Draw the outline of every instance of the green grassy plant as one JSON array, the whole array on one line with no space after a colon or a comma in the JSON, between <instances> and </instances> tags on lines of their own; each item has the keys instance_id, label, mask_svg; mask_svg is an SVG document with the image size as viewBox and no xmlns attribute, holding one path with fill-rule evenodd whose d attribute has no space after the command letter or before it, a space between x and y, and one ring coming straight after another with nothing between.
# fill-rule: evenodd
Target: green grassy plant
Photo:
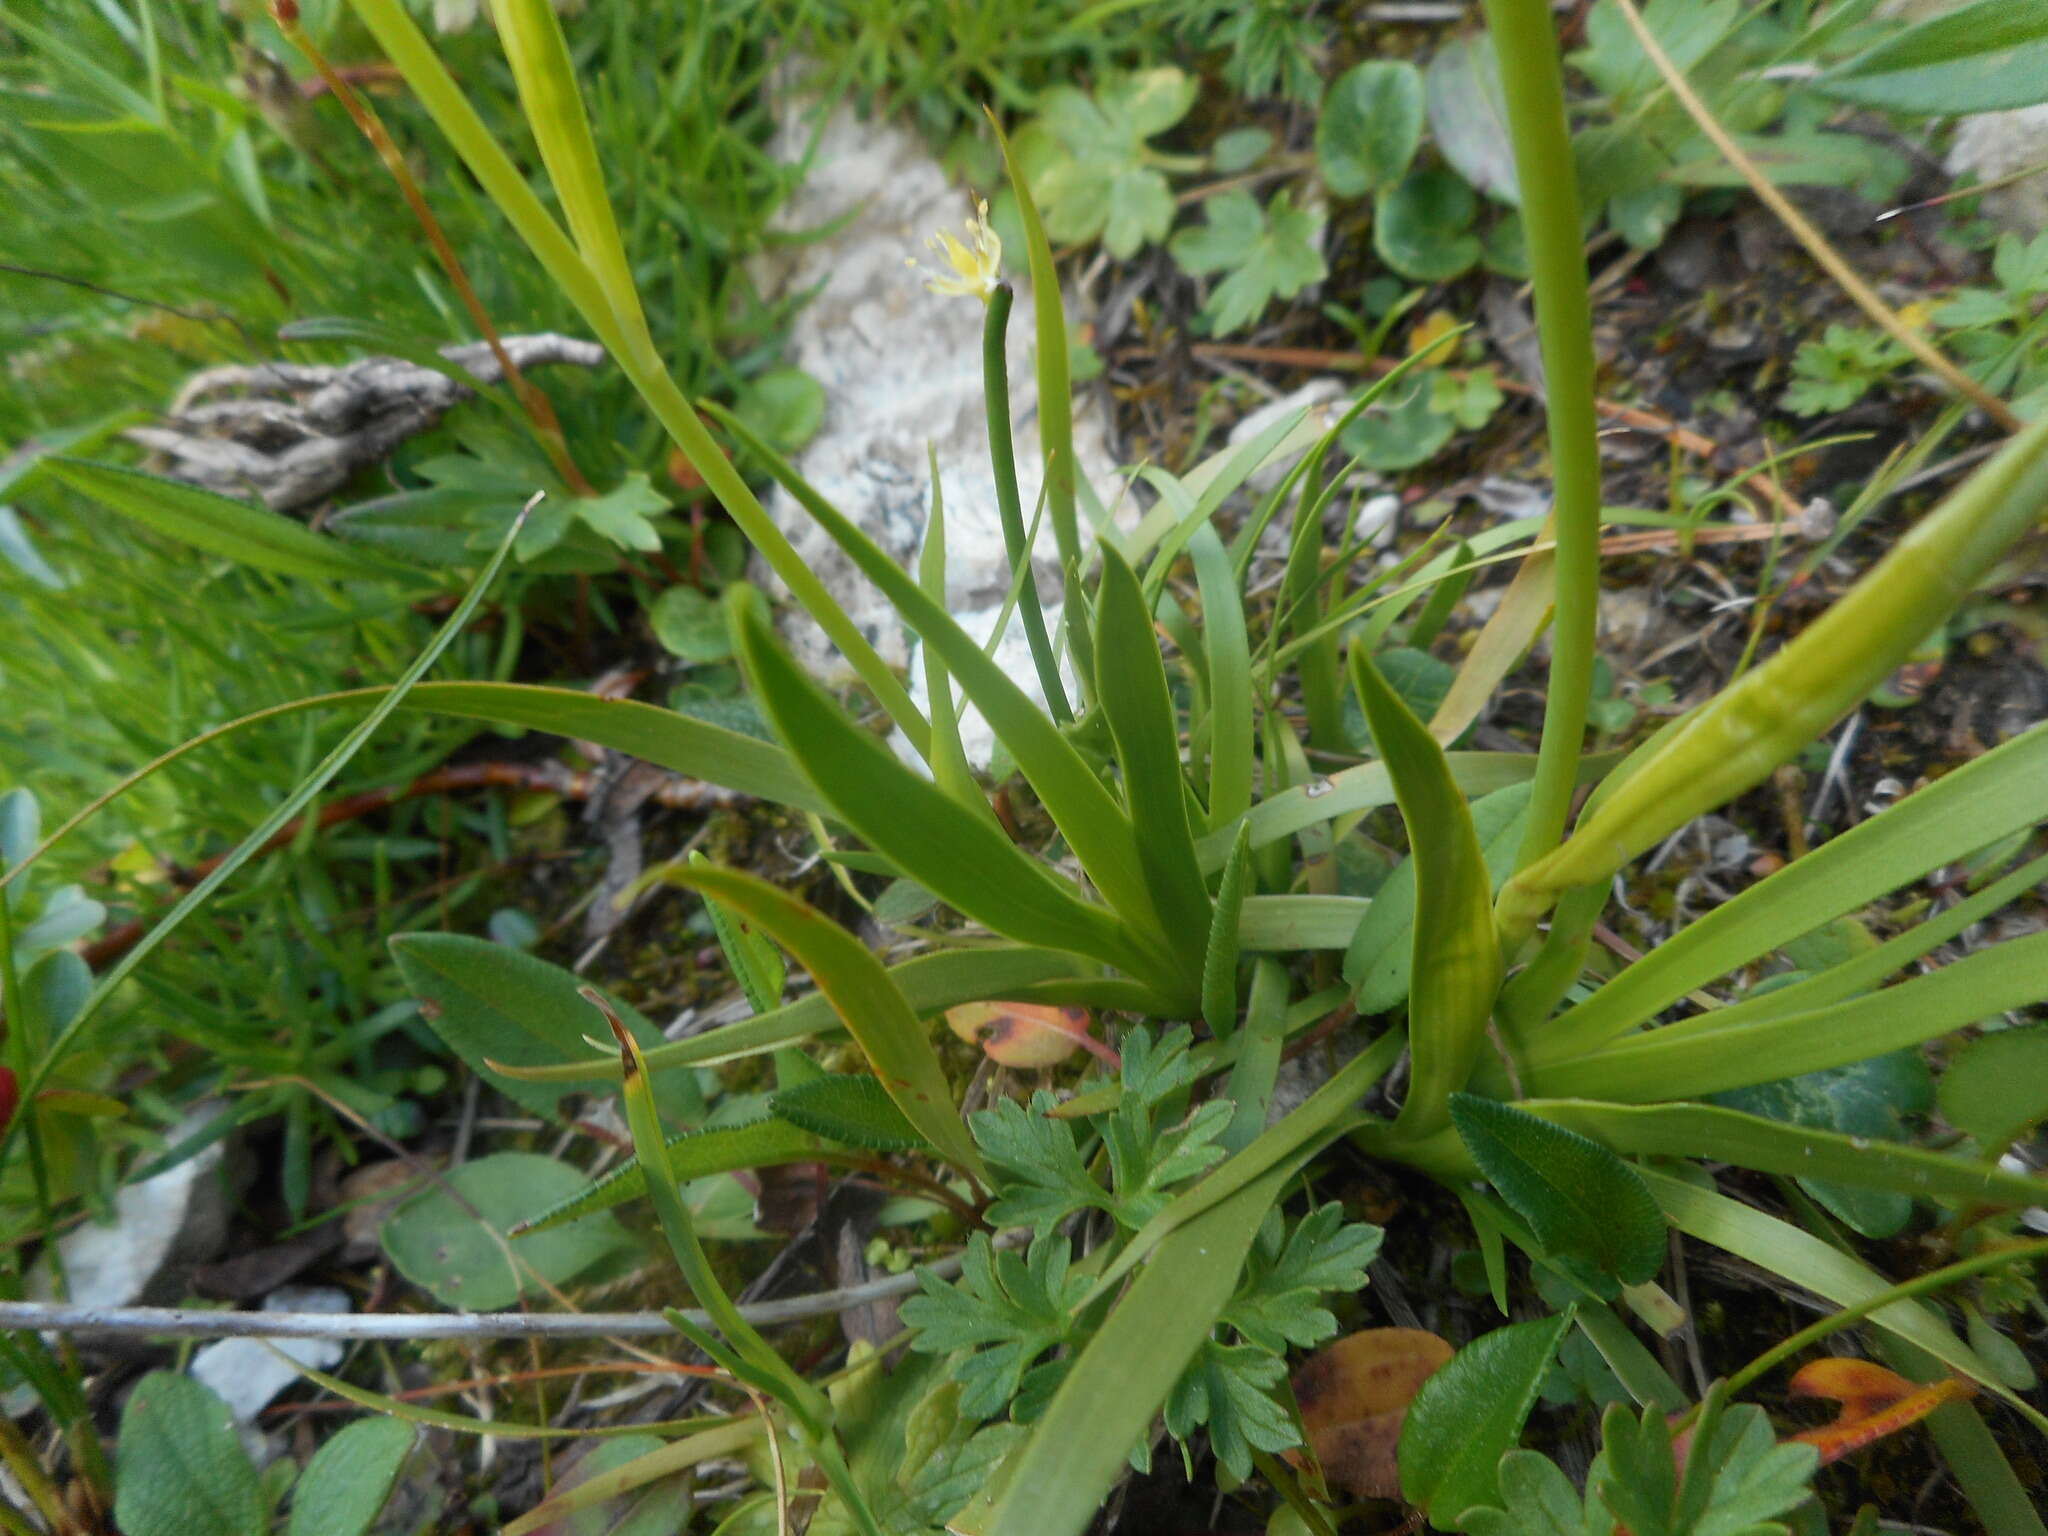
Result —
<instances>
[{"instance_id":1,"label":"green grassy plant","mask_svg":"<svg viewBox=\"0 0 2048 1536\"><path fill-rule=\"evenodd\" d=\"M1940 624L2048 504L2048 424L2021 431L1808 629L1618 761L1585 752L1602 518L1582 229L1550 9L1534 0L1488 0L1544 350L1557 507L1494 632L1433 699L1393 661L1443 625L1442 586L1517 553L1513 536L1421 550L1391 571L1358 576L1355 543L1327 558L1317 537L1341 432L1290 422L1181 476L1149 472L1158 500L1133 529L1094 526L1072 466L1066 338L1051 250L1019 152L1009 166L1034 290L1052 536L1069 584L1065 617L1033 650L1076 663L1070 720L1041 708L943 608L943 545L906 573L738 415L716 413L743 457L729 464L654 332L570 44L545 0L507 0L497 17L514 86L553 198L535 192L506 140L395 0L353 0L359 15L497 209L756 549L851 659L872 701L932 772L909 767L788 657L761 594L739 582L724 597L734 648L776 745L652 706L509 684L416 683L404 705L591 740L828 819L861 843L854 868L918 885L964 922L933 929L932 952L890 967L813 906L752 876L691 862L663 875L712 899L752 1016L651 1050L620 1028L620 1052L518 1065L451 1024L449 1045L508 1082L624 1084L638 1163L683 1277L716 1326L690 1336L758 1400L770 1448L784 1436L824 1474L830 1518L863 1529L1079 1533L1159 1418L1178 1437L1201 1425L1233 1478L1294 1440L1277 1345L1326 1335L1315 1295L1355 1285L1364 1241L1339 1264L1321 1213L1274 1225L1295 1178L1339 1140L1443 1183L1465 1202L1503 1312L1511 1247L1525 1257L1555 1315L1479 1340L1435 1395L1507 1361L1485 1435L1460 1446L1436 1418L1402 1444L1402 1481L1439 1528L1507 1529L1535 1503L1589 1530L1608 1512L1643 1530L1698 1526L1708 1475L1676 1472L1663 1413L1687 1400L1615 1312L1669 1308L1654 1282L1672 1229L1767 1269L2048 1422L1920 1296L1888 1287L1816 1201L1788 1182L1792 1221L1725 1193L1703 1164L1883 1193L1941 1213L1950 1243L1995 1242L2043 1184L1999 1166L1997 1137L2048 1115L2037 1096L1965 1116L1987 1139L1932 1151L1705 1101L1921 1045L2048 999L2048 940L2018 937L1917 975L1917 963L2039 880L2039 858L1879 941L1815 947L1815 931L1994 843L2018 860L2047 810L2048 727L2036 727L1769 876L1618 971L1590 960L1614 876L1634 858L1804 751ZM891 1390L947 1410L821 1393L732 1310L675 1188L680 1178L873 1135L884 1116L953 1200L1035 1240L1021 1257L975 1232L962 1288L931 1285L906 1314L929 1356ZM963 1127L929 1017L960 1002L1080 1003L1137 1016L1119 1071L1084 1080L1077 1101L996 1106ZM779 1092L753 1143L666 1140L650 1084L663 1072L843 1036L885 1097L820 1129L819 1106ZM1605 1457L1585 1498L1512 1449L1544 1368L1575 1328L1637 1402L1608 1413ZM779 481L923 639L937 706L922 713L766 516L746 472ZM1719 1513L1762 1530L1804 1495L1810 1462L1772 1449L1760 1412L1709 1394L1698 1415L1705 1460L1748 1490ZM1459 750L1464 727L1553 607L1549 713L1534 757ZM1267 1120L1282 1047L1370 995L1379 1035L1293 1111ZM1013 837L963 766L953 688L995 727L1041 830ZM979 1445L979 1474L922 1504L874 1436L898 1414L941 1432L949 1469ZM1404 824L1407 858L1370 900L1336 887L1336 849L1378 811ZM1214 518L1260 464L1285 449L1306 455L1228 541ZM1247 582L1254 545L1300 493L1278 606ZM274 564L278 531L218 508L203 537ZM1325 777L1307 754L1348 743L1347 680L1374 757ZM1277 1312L1258 1297L1306 1231L1308 1273ZM639 1468L651 1478L708 1452L698 1424ZM817 992L783 1004L772 943L812 975ZM1014 494L1005 516L1021 583L1032 553ZM1746 969L1803 956L1784 985L1746 985ZM1165 1022L1201 1016L1209 1038L1156 1044ZM23 1079L46 1080L72 1035L59 1031ZM1085 1212L1086 1252L1054 1227ZM1200 620L1171 578L1187 562ZM1987 1488L1998 1461L1963 1450Z\"/></svg>"}]
</instances>

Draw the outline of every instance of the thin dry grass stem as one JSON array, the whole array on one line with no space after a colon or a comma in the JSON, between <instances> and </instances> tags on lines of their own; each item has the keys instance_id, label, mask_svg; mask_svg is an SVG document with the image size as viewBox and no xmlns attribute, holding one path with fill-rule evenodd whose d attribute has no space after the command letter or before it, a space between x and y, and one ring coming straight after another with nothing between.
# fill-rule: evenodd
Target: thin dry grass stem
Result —
<instances>
[{"instance_id":1,"label":"thin dry grass stem","mask_svg":"<svg viewBox=\"0 0 2048 1536\"><path fill-rule=\"evenodd\" d=\"M1972 402L2004 430L2016 432L2022 423L2005 403L1965 373L1895 313L1764 174L1719 123L1645 25L1634 0L1615 0L1617 9L1670 89L1705 135L1744 178L1754 193L1778 218L1823 269L1879 328L1909 351L1955 391Z\"/></svg>"},{"instance_id":2,"label":"thin dry grass stem","mask_svg":"<svg viewBox=\"0 0 2048 1536\"><path fill-rule=\"evenodd\" d=\"M286 37L300 50L376 152L392 176L482 338L488 343L510 388L530 418L545 452L569 491L579 496L595 496L596 490L573 459L551 401L516 365L503 345L454 250L397 147L373 109L297 25L296 6L277 5L272 11Z\"/></svg>"}]
</instances>

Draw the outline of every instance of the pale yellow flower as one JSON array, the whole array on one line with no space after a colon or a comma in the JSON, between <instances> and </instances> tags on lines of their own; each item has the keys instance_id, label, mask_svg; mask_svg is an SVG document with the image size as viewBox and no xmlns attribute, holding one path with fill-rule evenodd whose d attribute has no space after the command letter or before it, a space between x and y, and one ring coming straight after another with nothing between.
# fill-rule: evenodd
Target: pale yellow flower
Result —
<instances>
[{"instance_id":1,"label":"pale yellow flower","mask_svg":"<svg viewBox=\"0 0 2048 1536\"><path fill-rule=\"evenodd\" d=\"M926 247L942 259L952 271L933 271L911 258L906 264L926 274L928 290L936 295L980 298L986 303L1000 282L1002 242L990 224L987 200L978 200L975 213L966 220L967 244L946 230L927 238Z\"/></svg>"}]
</instances>

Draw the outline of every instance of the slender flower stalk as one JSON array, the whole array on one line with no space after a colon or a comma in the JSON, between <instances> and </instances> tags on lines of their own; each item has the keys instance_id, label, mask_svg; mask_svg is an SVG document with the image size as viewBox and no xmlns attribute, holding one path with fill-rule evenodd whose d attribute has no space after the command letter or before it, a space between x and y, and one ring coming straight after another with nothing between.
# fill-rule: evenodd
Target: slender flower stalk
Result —
<instances>
[{"instance_id":1,"label":"slender flower stalk","mask_svg":"<svg viewBox=\"0 0 2048 1536\"><path fill-rule=\"evenodd\" d=\"M1485 12L1496 46L1516 163L1535 300L1553 478L1556 582L1551 663L1542 736L1528 819L1515 866L1524 868L1554 849L1561 839L1583 746L1597 633L1601 485L1591 317L1580 210L1554 25L1546 0L1485 0Z\"/></svg>"}]
</instances>

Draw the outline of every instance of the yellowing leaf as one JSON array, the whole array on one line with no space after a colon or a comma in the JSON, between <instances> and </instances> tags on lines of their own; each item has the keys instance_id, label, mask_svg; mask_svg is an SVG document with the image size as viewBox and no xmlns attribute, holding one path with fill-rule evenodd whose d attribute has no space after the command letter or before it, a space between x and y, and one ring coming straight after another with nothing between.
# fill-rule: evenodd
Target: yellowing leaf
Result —
<instances>
[{"instance_id":1,"label":"yellowing leaf","mask_svg":"<svg viewBox=\"0 0 2048 1536\"><path fill-rule=\"evenodd\" d=\"M1114 1065L1116 1053L1089 1034L1090 1018L1086 1009L1013 1002L979 1002L960 1005L946 1011L947 1024L961 1040L980 1044L987 1055L1001 1065L1021 1069L1046 1068L1066 1060L1076 1049L1087 1048Z\"/></svg>"}]
</instances>

